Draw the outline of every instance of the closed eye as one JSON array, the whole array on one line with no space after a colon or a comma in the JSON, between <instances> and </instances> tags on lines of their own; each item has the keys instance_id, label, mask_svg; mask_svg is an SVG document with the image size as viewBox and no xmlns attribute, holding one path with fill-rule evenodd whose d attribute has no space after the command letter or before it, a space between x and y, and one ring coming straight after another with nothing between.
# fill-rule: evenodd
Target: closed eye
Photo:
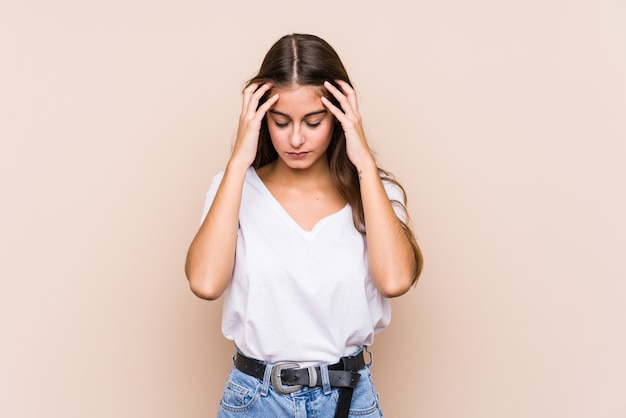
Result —
<instances>
[{"instance_id":1,"label":"closed eye","mask_svg":"<svg viewBox=\"0 0 626 418\"><path fill-rule=\"evenodd\" d=\"M306 122L306 125L312 128L314 128L320 126L321 122L321 121L313 123L309 122Z\"/></svg>"},{"instance_id":2,"label":"closed eye","mask_svg":"<svg viewBox=\"0 0 626 418\"><path fill-rule=\"evenodd\" d=\"M289 122L281 123L277 121L274 121L275 125L279 128L284 128L288 126L289 124Z\"/></svg>"}]
</instances>

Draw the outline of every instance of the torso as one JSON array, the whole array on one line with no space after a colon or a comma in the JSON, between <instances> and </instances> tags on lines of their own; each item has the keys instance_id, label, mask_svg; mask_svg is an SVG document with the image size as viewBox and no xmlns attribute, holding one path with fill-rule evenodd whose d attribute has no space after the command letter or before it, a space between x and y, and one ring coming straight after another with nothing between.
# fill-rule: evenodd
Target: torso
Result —
<instances>
[{"instance_id":1,"label":"torso","mask_svg":"<svg viewBox=\"0 0 626 418\"><path fill-rule=\"evenodd\" d=\"M274 164L270 163L258 169L257 173L269 191L291 217L306 231L311 231L320 220L345 208L346 202L340 194L333 183L329 172L314 176L305 175L297 176L284 176L277 172Z\"/></svg>"},{"instance_id":2,"label":"torso","mask_svg":"<svg viewBox=\"0 0 626 418\"><path fill-rule=\"evenodd\" d=\"M302 225L298 224L275 197L254 169L250 168L246 174L242 193L237 236L237 246L232 282L225 293L222 322L222 330L226 338L232 340L246 356L273 363L295 362L305 367L319 363L336 363L341 356L349 355L362 346L372 344L375 334L387 326L391 313L390 302L379 293L370 275L365 239L354 227L351 205L344 204L330 186L319 187L321 203L313 210L315 217L299 219ZM307 196L315 198L313 194L304 193L308 188L300 187L301 195L280 184L273 188L274 180L269 176L268 184L287 206ZM223 176L223 172L214 178L207 196L204 214L208 213ZM297 216L303 213L304 202L300 207L290 207L291 212ZM389 194L390 198L401 199L400 190ZM299 180L298 185L311 184ZM303 226L310 226L311 230L304 230ZM280 180L288 177L281 173Z\"/></svg>"}]
</instances>

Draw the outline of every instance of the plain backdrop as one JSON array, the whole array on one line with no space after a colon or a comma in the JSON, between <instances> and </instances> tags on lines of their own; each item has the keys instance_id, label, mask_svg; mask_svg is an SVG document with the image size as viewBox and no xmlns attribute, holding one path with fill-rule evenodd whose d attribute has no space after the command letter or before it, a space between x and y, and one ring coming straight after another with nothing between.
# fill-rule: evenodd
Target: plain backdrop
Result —
<instances>
[{"instance_id":1,"label":"plain backdrop","mask_svg":"<svg viewBox=\"0 0 626 418\"><path fill-rule=\"evenodd\" d=\"M220 333L221 301L206 302L192 296L183 273L184 258L199 221L209 180L225 165L236 129L242 85L255 73L267 49L284 33L315 33L327 39L340 53L358 91L367 135L380 160L406 187L414 227L427 263L417 287L393 302L394 320L373 344L375 377L386 418L626 417L626 221L626 3L620 0L464 1L453 0L364 2L343 0L239 2L148 0L77 1L3 0L0 4L0 416L8 418L214 417L234 347Z\"/></svg>"}]
</instances>

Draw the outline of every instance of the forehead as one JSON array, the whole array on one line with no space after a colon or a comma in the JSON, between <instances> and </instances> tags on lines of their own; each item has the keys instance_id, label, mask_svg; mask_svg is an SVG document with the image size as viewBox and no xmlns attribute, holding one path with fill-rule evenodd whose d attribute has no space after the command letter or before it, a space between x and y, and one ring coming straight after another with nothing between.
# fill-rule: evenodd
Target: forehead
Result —
<instances>
[{"instance_id":1,"label":"forehead","mask_svg":"<svg viewBox=\"0 0 626 418\"><path fill-rule=\"evenodd\" d=\"M307 86L291 86L283 88L274 88L270 94L279 93L279 98L276 103L270 109L290 116L302 116L315 111L325 110L325 107L321 101L321 93L319 87Z\"/></svg>"}]
</instances>

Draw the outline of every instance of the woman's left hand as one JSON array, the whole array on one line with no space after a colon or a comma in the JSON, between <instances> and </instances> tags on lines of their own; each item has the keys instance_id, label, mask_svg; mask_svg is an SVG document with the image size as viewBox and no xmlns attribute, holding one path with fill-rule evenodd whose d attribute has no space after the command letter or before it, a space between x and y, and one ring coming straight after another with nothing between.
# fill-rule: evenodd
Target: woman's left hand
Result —
<instances>
[{"instance_id":1,"label":"woman's left hand","mask_svg":"<svg viewBox=\"0 0 626 418\"><path fill-rule=\"evenodd\" d=\"M358 107L358 103L356 93L352 87L347 83L341 80L334 80L341 88L343 92L327 81L324 83L324 87L337 99L343 110L337 107L329 100L322 96L322 102L338 120L340 122L345 133L347 154L351 162L359 169L365 164L370 164L375 162L366 140L361 118Z\"/></svg>"}]
</instances>

